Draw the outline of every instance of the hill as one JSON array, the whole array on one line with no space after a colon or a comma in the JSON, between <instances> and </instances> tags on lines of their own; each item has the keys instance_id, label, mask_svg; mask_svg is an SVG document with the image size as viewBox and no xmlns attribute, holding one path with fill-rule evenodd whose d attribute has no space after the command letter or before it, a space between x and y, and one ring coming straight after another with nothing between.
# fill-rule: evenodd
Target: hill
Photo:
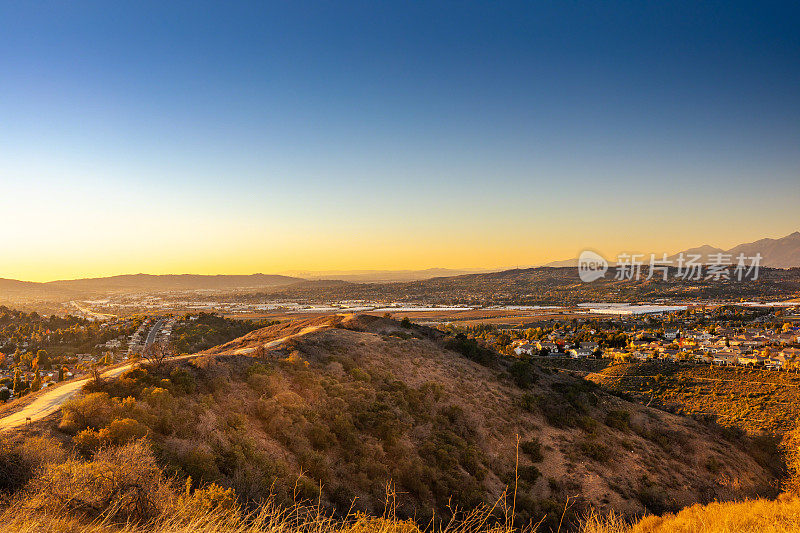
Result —
<instances>
[{"instance_id":1,"label":"hill","mask_svg":"<svg viewBox=\"0 0 800 533\"><path fill-rule=\"evenodd\" d=\"M47 301L55 299L62 299L66 300L75 297L75 293L68 289L61 287L51 287L42 283L15 280L11 279L0 278L0 301L23 300L40 300Z\"/></svg>"},{"instance_id":2,"label":"hill","mask_svg":"<svg viewBox=\"0 0 800 533\"><path fill-rule=\"evenodd\" d=\"M278 275L253 274L249 275L197 275L191 274L171 275L130 274L99 278L91 278L48 282L42 285L54 288L85 292L113 292L152 291L193 290L212 289L236 289L286 286L301 281L300 278Z\"/></svg>"},{"instance_id":3,"label":"hill","mask_svg":"<svg viewBox=\"0 0 800 533\"><path fill-rule=\"evenodd\" d=\"M755 369L710 367L706 365L682 365L659 362L615 364L597 372L589 374L587 378L610 390L631 395L638 400L660 408L692 415L708 416L717 420L719 424L739 428L753 434L764 433L780 437L796 427L800 412L800 375L787 372L773 372Z\"/></svg>"},{"instance_id":4,"label":"hill","mask_svg":"<svg viewBox=\"0 0 800 533\"><path fill-rule=\"evenodd\" d=\"M345 300L363 300L397 302L422 302L446 305L573 305L579 303L596 301L619 302L635 302L669 298L682 301L719 300L733 301L757 299L770 300L788 298L800 294L800 269L761 269L757 281L682 280L676 277L674 268L667 280L658 279L646 280L644 274L640 280L615 280L612 272L602 279L587 283L582 283L575 268L536 267L495 272L436 278L412 282L394 283L353 283L342 281L309 281L282 288L242 296L244 300L259 301L275 298L325 302Z\"/></svg>"},{"instance_id":5,"label":"hill","mask_svg":"<svg viewBox=\"0 0 800 533\"><path fill-rule=\"evenodd\" d=\"M519 481L516 508L520 521L544 519L543 526L556 528L568 496L574 504L566 519L577 524L577 514L591 507L629 514L675 510L692 503L774 494L774 473L756 459L745 438L727 436L715 427L622 400L568 374L544 371L525 363L499 362L496 356L464 338L447 337L435 330L366 315L281 323L252 332L239 339L204 352L196 359L130 372L119 379L94 385L87 396L64 405L60 428L73 436L72 442L90 456L102 443L123 443L128 435L147 435L162 468L198 486L212 482L232 488L244 504L252 505L271 494L288 506L299 497L319 502L340 515L352 508L379 515L386 510L386 484L395 483L397 514L403 517L449 517L453 506L469 509L495 502L514 484L519 434Z\"/></svg>"},{"instance_id":6,"label":"hill","mask_svg":"<svg viewBox=\"0 0 800 533\"><path fill-rule=\"evenodd\" d=\"M491 271L493 269L462 269L430 268L421 270L357 270L335 271L290 271L285 274L311 280L337 280L364 283L365 282L376 282L380 283L402 281L412 281L428 279L435 277L452 276Z\"/></svg>"},{"instance_id":7,"label":"hill","mask_svg":"<svg viewBox=\"0 0 800 533\"><path fill-rule=\"evenodd\" d=\"M303 281L302 279L278 275L255 274L251 275L164 275L132 274L98 278L92 278L46 282L34 282L5 279L0 279L0 303L25 304L40 302L54 303L113 294L142 292L140 293L197 290L262 290L286 286Z\"/></svg>"}]
</instances>

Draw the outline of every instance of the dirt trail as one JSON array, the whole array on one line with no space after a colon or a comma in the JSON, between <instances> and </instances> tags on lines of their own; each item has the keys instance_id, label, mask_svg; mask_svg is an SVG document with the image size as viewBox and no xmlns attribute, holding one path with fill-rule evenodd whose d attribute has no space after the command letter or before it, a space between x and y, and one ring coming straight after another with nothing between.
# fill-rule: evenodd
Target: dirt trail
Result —
<instances>
[{"instance_id":1,"label":"dirt trail","mask_svg":"<svg viewBox=\"0 0 800 533\"><path fill-rule=\"evenodd\" d=\"M278 339L267 342L262 346L266 349L273 348L282 343L292 338L299 337L330 326L326 326L318 325L316 326L308 326L296 333L282 337ZM235 355L242 355L252 353L258 348L256 347L250 347L246 348L240 348L230 352Z\"/></svg>"},{"instance_id":2,"label":"dirt trail","mask_svg":"<svg viewBox=\"0 0 800 533\"><path fill-rule=\"evenodd\" d=\"M0 432L14 429L23 425L28 421L33 422L40 420L59 410L64 402L78 393L91 378L84 378L79 380L65 383L49 391L44 392L30 404L18 411L0 419ZM292 338L308 334L323 328L325 326L309 326L296 333L265 343L264 348L272 348ZM116 377L131 369L136 363L130 363L105 372L100 375L105 378L111 378ZM193 354L169 359L169 361L183 360L198 357L206 354ZM231 352L236 355L251 353L257 348L244 348Z\"/></svg>"},{"instance_id":3,"label":"dirt trail","mask_svg":"<svg viewBox=\"0 0 800 533\"><path fill-rule=\"evenodd\" d=\"M79 392L82 388L92 378L84 378L63 384L43 393L30 404L18 411L0 419L0 431L10 430L25 424L28 419L32 422L42 419L57 411L64 402ZM116 377L133 367L132 363L101 373L102 377Z\"/></svg>"}]
</instances>

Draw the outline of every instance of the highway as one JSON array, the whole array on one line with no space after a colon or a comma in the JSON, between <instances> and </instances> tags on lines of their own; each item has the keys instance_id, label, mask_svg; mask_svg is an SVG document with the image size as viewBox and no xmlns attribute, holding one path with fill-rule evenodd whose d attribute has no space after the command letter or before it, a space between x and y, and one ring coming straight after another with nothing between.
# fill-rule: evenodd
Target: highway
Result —
<instances>
[{"instance_id":1,"label":"highway","mask_svg":"<svg viewBox=\"0 0 800 533\"><path fill-rule=\"evenodd\" d=\"M145 350L154 343L159 332L163 326L165 319L159 319L155 324L150 330L146 338L144 346Z\"/></svg>"}]
</instances>

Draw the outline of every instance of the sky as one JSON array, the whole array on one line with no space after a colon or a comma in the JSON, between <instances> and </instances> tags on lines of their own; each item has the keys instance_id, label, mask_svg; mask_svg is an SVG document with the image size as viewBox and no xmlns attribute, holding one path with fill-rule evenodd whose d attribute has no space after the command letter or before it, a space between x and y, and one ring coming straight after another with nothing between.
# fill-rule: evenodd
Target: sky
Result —
<instances>
[{"instance_id":1,"label":"sky","mask_svg":"<svg viewBox=\"0 0 800 533\"><path fill-rule=\"evenodd\" d=\"M632 250L673 252L706 243L725 248L766 237L780 237L800 229L800 8L796 2L232 2L0 2L0 243L0 277L37 281L131 273L242 273L314 270L514 267L570 258L587 248L609 255Z\"/></svg>"}]
</instances>

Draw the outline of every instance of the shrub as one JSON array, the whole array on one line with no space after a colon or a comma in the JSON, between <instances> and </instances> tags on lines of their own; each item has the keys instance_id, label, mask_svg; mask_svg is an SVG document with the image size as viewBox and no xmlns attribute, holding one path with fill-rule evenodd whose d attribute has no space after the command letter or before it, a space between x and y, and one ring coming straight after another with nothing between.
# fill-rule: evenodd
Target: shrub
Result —
<instances>
[{"instance_id":1,"label":"shrub","mask_svg":"<svg viewBox=\"0 0 800 533\"><path fill-rule=\"evenodd\" d=\"M206 444L175 438L169 438L164 442L161 455L170 467L178 472L185 473L198 482L212 482L220 478L220 473L215 460L215 455L210 447Z\"/></svg>"},{"instance_id":2,"label":"shrub","mask_svg":"<svg viewBox=\"0 0 800 533\"><path fill-rule=\"evenodd\" d=\"M708 471L714 474L718 474L722 467L722 463L714 456L709 456L705 462L705 466Z\"/></svg>"},{"instance_id":3,"label":"shrub","mask_svg":"<svg viewBox=\"0 0 800 533\"><path fill-rule=\"evenodd\" d=\"M493 351L481 346L474 340L469 338L461 332L454 337L450 337L445 343L445 348L459 353L474 361L487 366L492 366L496 364L497 356Z\"/></svg>"},{"instance_id":4,"label":"shrub","mask_svg":"<svg viewBox=\"0 0 800 533\"><path fill-rule=\"evenodd\" d=\"M638 492L637 496L639 500L648 512L659 515L669 511L675 510L675 506L670 501L664 489L658 486L645 483Z\"/></svg>"},{"instance_id":5,"label":"shrub","mask_svg":"<svg viewBox=\"0 0 800 533\"><path fill-rule=\"evenodd\" d=\"M524 410L529 412L533 412L537 407L539 403L539 397L533 394L529 393L525 393L520 397L519 402L519 406Z\"/></svg>"},{"instance_id":6,"label":"shrub","mask_svg":"<svg viewBox=\"0 0 800 533\"><path fill-rule=\"evenodd\" d=\"M89 394L66 401L62 406L63 416L59 427L65 431L74 433L82 429L89 428L99 429L108 425L115 415L117 404L104 392L98 392Z\"/></svg>"},{"instance_id":7,"label":"shrub","mask_svg":"<svg viewBox=\"0 0 800 533\"><path fill-rule=\"evenodd\" d=\"M148 432L148 427L133 419L126 418L112 421L110 425L99 432L99 438L101 441L116 445L121 445L146 436Z\"/></svg>"},{"instance_id":8,"label":"shrub","mask_svg":"<svg viewBox=\"0 0 800 533\"><path fill-rule=\"evenodd\" d=\"M541 402L540 408L548 423L552 426L558 428L562 428L573 427L579 424L581 416L569 405L561 405L545 402Z\"/></svg>"},{"instance_id":9,"label":"shrub","mask_svg":"<svg viewBox=\"0 0 800 533\"><path fill-rule=\"evenodd\" d=\"M597 431L598 425L599 425L597 421L589 416L581 416L577 418L577 425L587 433L593 434Z\"/></svg>"},{"instance_id":10,"label":"shrub","mask_svg":"<svg viewBox=\"0 0 800 533\"><path fill-rule=\"evenodd\" d=\"M531 440L520 442L520 449L534 462L541 462L543 459L543 455L541 449L541 444L539 440L535 437Z\"/></svg>"},{"instance_id":11,"label":"shrub","mask_svg":"<svg viewBox=\"0 0 800 533\"><path fill-rule=\"evenodd\" d=\"M535 483L541 475L541 473L537 467L532 465L525 466L520 466L518 472L519 470L519 478L531 484Z\"/></svg>"},{"instance_id":12,"label":"shrub","mask_svg":"<svg viewBox=\"0 0 800 533\"><path fill-rule=\"evenodd\" d=\"M271 396L275 393L270 376L266 374L257 373L255 374L251 374L247 379L248 385L255 391L263 395Z\"/></svg>"},{"instance_id":13,"label":"shrub","mask_svg":"<svg viewBox=\"0 0 800 533\"><path fill-rule=\"evenodd\" d=\"M24 485L30 481L38 470L50 464L56 464L62 462L67 454L56 440L43 437L32 437L19 442L8 439L0 440L0 493L13 493L23 488Z\"/></svg>"},{"instance_id":14,"label":"shrub","mask_svg":"<svg viewBox=\"0 0 800 533\"><path fill-rule=\"evenodd\" d=\"M73 437L73 441L78 451L87 456L95 452L99 448L101 443L99 433L91 428L87 428L79 432Z\"/></svg>"},{"instance_id":15,"label":"shrub","mask_svg":"<svg viewBox=\"0 0 800 533\"><path fill-rule=\"evenodd\" d=\"M597 462L606 462L610 459L611 453L609 448L605 445L591 439L587 439L582 441L579 447L581 453L585 456Z\"/></svg>"},{"instance_id":16,"label":"shrub","mask_svg":"<svg viewBox=\"0 0 800 533\"><path fill-rule=\"evenodd\" d=\"M528 362L522 361L515 361L508 370L517 385L522 388L529 388L538 381L538 376L534 366Z\"/></svg>"},{"instance_id":17,"label":"shrub","mask_svg":"<svg viewBox=\"0 0 800 533\"><path fill-rule=\"evenodd\" d=\"M197 387L197 383L193 374L182 368L175 368L170 374L170 381L175 384L176 387L186 394L190 394L196 391Z\"/></svg>"},{"instance_id":18,"label":"shrub","mask_svg":"<svg viewBox=\"0 0 800 533\"><path fill-rule=\"evenodd\" d=\"M167 388L159 387L151 387L143 390L143 396L147 403L156 409L163 412L170 410L174 403L174 398Z\"/></svg>"},{"instance_id":19,"label":"shrub","mask_svg":"<svg viewBox=\"0 0 800 533\"><path fill-rule=\"evenodd\" d=\"M205 515L216 512L229 513L235 513L238 509L234 490L231 488L224 488L214 483L205 486L197 489L190 493L189 490L190 480L188 480L186 493L180 499L178 503L184 509L195 515Z\"/></svg>"},{"instance_id":20,"label":"shrub","mask_svg":"<svg viewBox=\"0 0 800 533\"><path fill-rule=\"evenodd\" d=\"M629 429L630 417L630 412L623 410L611 410L606 414L605 424L610 427L624 431Z\"/></svg>"},{"instance_id":21,"label":"shrub","mask_svg":"<svg viewBox=\"0 0 800 533\"><path fill-rule=\"evenodd\" d=\"M36 478L32 481L27 502L29 507L45 511L126 520L148 520L156 516L172 499L173 493L151 453L149 447L142 439L121 447L100 449L90 463L72 459L59 464L51 464Z\"/></svg>"}]
</instances>

